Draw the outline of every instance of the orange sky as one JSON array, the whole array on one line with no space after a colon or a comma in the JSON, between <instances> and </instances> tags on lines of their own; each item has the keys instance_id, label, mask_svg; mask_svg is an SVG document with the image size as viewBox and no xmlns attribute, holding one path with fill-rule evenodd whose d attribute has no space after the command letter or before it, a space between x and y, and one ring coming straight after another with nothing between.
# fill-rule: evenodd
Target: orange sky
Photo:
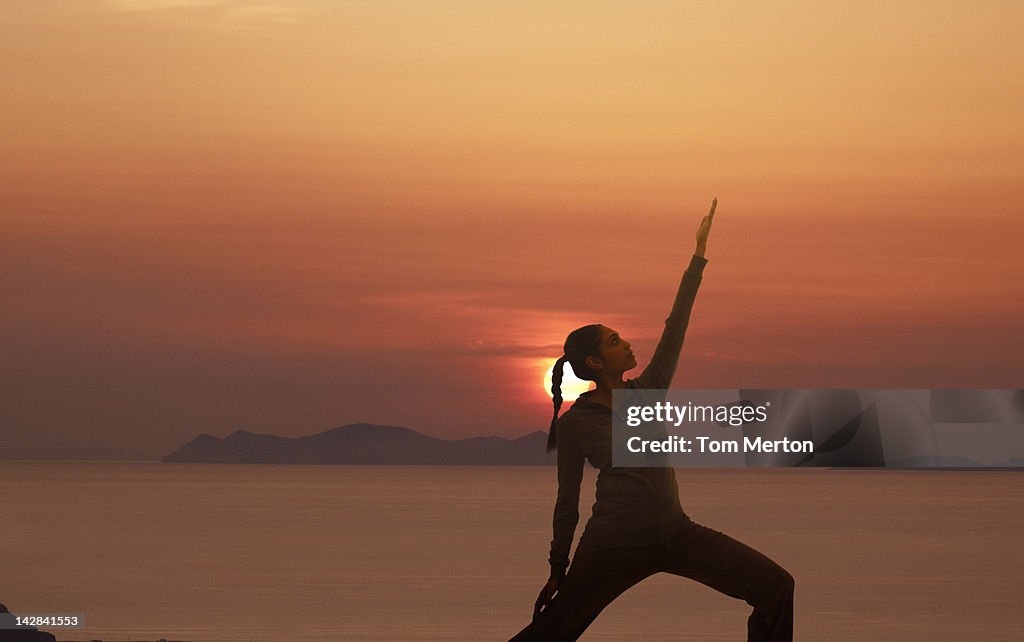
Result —
<instances>
[{"instance_id":1,"label":"orange sky","mask_svg":"<svg viewBox=\"0 0 1024 642\"><path fill-rule=\"evenodd\" d=\"M551 410L540 387L537 359L557 357L567 331L600 320L633 339L643 366L692 248L693 231L714 195L721 199L707 271L675 386L1019 387L1022 356L1024 191L1024 52L1019 43L1024 10L1018 2L647 3L305 2L85 0L0 5L0 141L0 273L4 274L0 347L5 379L0 419L15 451L100 444L158 456L199 432L223 435L237 428L300 435L355 421L402 424L436 436L515 435L546 427Z\"/></svg>"}]
</instances>

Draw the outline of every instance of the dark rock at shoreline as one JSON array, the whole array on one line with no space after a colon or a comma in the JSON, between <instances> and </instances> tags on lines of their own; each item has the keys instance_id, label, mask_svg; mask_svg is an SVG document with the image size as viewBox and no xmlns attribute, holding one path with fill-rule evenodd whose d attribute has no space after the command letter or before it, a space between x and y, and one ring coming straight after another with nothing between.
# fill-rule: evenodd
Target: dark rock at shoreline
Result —
<instances>
[{"instance_id":1,"label":"dark rock at shoreline","mask_svg":"<svg viewBox=\"0 0 1024 642\"><path fill-rule=\"evenodd\" d=\"M24 628L22 629L0 629L0 642L57 642L54 635L32 628ZM10 614L10 612L4 604L0 603L0 614Z\"/></svg>"}]
</instances>

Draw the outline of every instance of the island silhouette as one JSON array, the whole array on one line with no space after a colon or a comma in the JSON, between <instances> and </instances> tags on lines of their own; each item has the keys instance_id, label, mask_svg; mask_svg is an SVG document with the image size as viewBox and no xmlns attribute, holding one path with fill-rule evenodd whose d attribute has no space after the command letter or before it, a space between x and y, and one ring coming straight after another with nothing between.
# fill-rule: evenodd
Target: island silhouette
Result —
<instances>
[{"instance_id":1,"label":"island silhouette","mask_svg":"<svg viewBox=\"0 0 1024 642\"><path fill-rule=\"evenodd\" d=\"M238 430L222 439L203 433L160 459L164 462L219 463L412 465L554 465L554 455L545 451L546 433L537 431L516 439L496 437L477 437L454 440L446 440L428 436L405 427L362 423L342 426L304 437L289 437Z\"/></svg>"},{"instance_id":2,"label":"island silhouette","mask_svg":"<svg viewBox=\"0 0 1024 642\"><path fill-rule=\"evenodd\" d=\"M365 423L356 423L301 437L289 437L238 430L222 438L203 433L162 457L159 461L170 463L298 464L411 465L480 465L539 466L554 465L555 459L545 448L547 435L539 430L518 438L478 437L450 440L428 436L406 427ZM994 470L1000 468L1019 469L1024 463L1021 457L987 465L965 457L933 455L887 460L881 463L872 459L858 460L807 462L802 466L831 467L855 467ZM785 467L795 465L795 461L770 464ZM747 462L747 466L766 465L758 462Z\"/></svg>"}]
</instances>

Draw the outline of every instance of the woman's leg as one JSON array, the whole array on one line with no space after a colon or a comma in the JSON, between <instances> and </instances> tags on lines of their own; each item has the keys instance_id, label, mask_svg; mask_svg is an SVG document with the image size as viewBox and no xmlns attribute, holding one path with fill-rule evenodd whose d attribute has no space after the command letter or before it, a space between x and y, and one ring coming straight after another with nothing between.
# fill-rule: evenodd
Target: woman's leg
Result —
<instances>
[{"instance_id":1,"label":"woman's leg","mask_svg":"<svg viewBox=\"0 0 1024 642\"><path fill-rule=\"evenodd\" d=\"M692 522L688 529L667 543L667 566L659 570L693 579L733 597L744 600L755 609L748 619L748 641L791 641L793 637L793 619L794 579L784 568L754 549L720 532Z\"/></svg>"},{"instance_id":2,"label":"woman's leg","mask_svg":"<svg viewBox=\"0 0 1024 642\"><path fill-rule=\"evenodd\" d=\"M661 546L655 546L621 549L603 549L579 545L567 573L550 605L526 627L509 642L523 642L530 641L557 642L577 640L605 607L629 588L657 571L662 553Z\"/></svg>"}]
</instances>

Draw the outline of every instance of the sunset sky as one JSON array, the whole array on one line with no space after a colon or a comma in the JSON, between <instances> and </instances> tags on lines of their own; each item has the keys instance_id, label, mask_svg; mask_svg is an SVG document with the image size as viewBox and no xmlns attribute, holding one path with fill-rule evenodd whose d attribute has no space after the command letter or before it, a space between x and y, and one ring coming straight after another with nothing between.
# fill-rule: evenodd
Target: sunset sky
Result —
<instances>
[{"instance_id":1,"label":"sunset sky","mask_svg":"<svg viewBox=\"0 0 1024 642\"><path fill-rule=\"evenodd\" d=\"M438 437L515 436L547 428L552 409L541 380L570 329L605 322L633 341L641 367L646 364L693 246L693 235L713 196L720 198L707 267L674 387L1021 387L1024 307L1024 6L1019 1L789 2L251 2L239 0L33 1L0 4L0 428L7 457L90 452L158 457L201 432L222 436L240 428L297 437L353 422L398 424Z\"/></svg>"}]
</instances>

